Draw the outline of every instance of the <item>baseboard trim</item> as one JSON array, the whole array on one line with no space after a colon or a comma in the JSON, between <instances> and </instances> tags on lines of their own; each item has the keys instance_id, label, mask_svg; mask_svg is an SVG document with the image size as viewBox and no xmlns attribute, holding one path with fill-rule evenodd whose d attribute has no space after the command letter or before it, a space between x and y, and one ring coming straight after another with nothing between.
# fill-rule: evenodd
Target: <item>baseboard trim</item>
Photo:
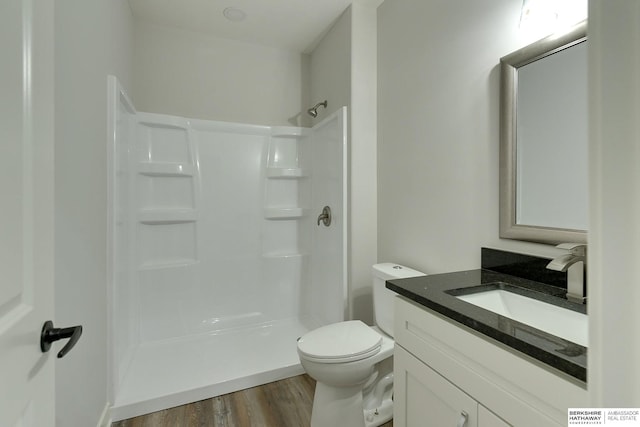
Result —
<instances>
[{"instance_id":1,"label":"baseboard trim","mask_svg":"<svg viewBox=\"0 0 640 427\"><path fill-rule=\"evenodd\" d=\"M110 414L110 408L111 406L109 402L106 402L105 407L99 420L97 427L110 427L112 423L111 417Z\"/></svg>"}]
</instances>

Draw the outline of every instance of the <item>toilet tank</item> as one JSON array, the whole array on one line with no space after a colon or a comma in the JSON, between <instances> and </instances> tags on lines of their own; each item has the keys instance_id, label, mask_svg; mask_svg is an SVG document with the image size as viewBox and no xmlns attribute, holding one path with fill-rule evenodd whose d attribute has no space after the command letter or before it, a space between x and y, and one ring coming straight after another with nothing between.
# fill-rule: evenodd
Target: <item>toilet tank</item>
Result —
<instances>
[{"instance_id":1,"label":"toilet tank","mask_svg":"<svg viewBox=\"0 0 640 427\"><path fill-rule=\"evenodd\" d=\"M394 263L381 263L373 265L373 291L374 313L374 322L380 329L388 335L393 337L394 309L394 297L396 293L386 288L385 285L386 280L424 276L425 274L419 271Z\"/></svg>"}]
</instances>

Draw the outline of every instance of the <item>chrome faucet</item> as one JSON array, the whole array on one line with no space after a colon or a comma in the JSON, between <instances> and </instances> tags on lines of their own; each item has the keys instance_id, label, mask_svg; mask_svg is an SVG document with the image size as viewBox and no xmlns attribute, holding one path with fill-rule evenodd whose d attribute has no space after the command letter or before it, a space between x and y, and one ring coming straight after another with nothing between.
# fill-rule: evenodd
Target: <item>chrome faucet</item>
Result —
<instances>
[{"instance_id":1,"label":"chrome faucet","mask_svg":"<svg viewBox=\"0 0 640 427\"><path fill-rule=\"evenodd\" d=\"M570 253L562 255L553 259L547 266L548 269L563 272L567 272L567 292L566 296L569 301L585 304L586 300L584 293L584 282L586 259L586 245L573 243L564 243L556 246L557 248L569 250Z\"/></svg>"}]
</instances>

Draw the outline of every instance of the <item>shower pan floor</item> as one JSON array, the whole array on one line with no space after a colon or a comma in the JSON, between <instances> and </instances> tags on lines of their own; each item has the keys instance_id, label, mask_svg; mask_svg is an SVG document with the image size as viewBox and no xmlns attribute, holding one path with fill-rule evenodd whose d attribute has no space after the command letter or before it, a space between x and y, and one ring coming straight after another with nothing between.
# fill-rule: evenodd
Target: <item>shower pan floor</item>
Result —
<instances>
[{"instance_id":1,"label":"shower pan floor","mask_svg":"<svg viewBox=\"0 0 640 427\"><path fill-rule=\"evenodd\" d=\"M207 335L199 335L147 343L142 344L137 348L111 411L111 418L116 421L196 401L263 384L303 373L297 354L296 338L321 325L309 318L293 318Z\"/></svg>"}]
</instances>

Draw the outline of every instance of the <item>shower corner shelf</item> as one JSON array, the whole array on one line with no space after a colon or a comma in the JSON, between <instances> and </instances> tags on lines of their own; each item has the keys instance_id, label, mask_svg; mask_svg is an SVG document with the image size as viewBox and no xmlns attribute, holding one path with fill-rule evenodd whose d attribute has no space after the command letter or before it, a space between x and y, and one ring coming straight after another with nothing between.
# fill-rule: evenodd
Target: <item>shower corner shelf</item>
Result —
<instances>
[{"instance_id":1,"label":"shower corner shelf","mask_svg":"<svg viewBox=\"0 0 640 427\"><path fill-rule=\"evenodd\" d=\"M299 207L269 207L264 209L264 218L271 220L278 220L297 219L301 218L305 215L307 210Z\"/></svg>"},{"instance_id":2,"label":"shower corner shelf","mask_svg":"<svg viewBox=\"0 0 640 427\"><path fill-rule=\"evenodd\" d=\"M139 117L138 123L147 127L156 128L187 130L189 129L189 120L181 117L162 114L141 112L136 112Z\"/></svg>"},{"instance_id":3,"label":"shower corner shelf","mask_svg":"<svg viewBox=\"0 0 640 427\"><path fill-rule=\"evenodd\" d=\"M306 171L301 168L296 168L274 167L267 167L267 177L275 179L292 179L303 178L307 176Z\"/></svg>"},{"instance_id":4,"label":"shower corner shelf","mask_svg":"<svg viewBox=\"0 0 640 427\"><path fill-rule=\"evenodd\" d=\"M278 260L289 259L302 258L310 255L306 252L269 252L262 255L264 259L271 260Z\"/></svg>"},{"instance_id":5,"label":"shower corner shelf","mask_svg":"<svg viewBox=\"0 0 640 427\"><path fill-rule=\"evenodd\" d=\"M181 268L188 267L197 265L200 262L196 259L188 258L178 258L174 259L168 259L164 260L148 261L143 263L139 265L138 270L143 271L158 270L162 269Z\"/></svg>"},{"instance_id":6,"label":"shower corner shelf","mask_svg":"<svg viewBox=\"0 0 640 427\"><path fill-rule=\"evenodd\" d=\"M138 173L146 176L155 177L186 177L193 176L195 172L194 166L188 163L151 162L139 162L138 167Z\"/></svg>"},{"instance_id":7,"label":"shower corner shelf","mask_svg":"<svg viewBox=\"0 0 640 427\"><path fill-rule=\"evenodd\" d=\"M279 126L275 126L271 128L271 136L275 137L288 138L296 138L306 136L310 134L311 130L309 128L295 127Z\"/></svg>"},{"instance_id":8,"label":"shower corner shelf","mask_svg":"<svg viewBox=\"0 0 640 427\"><path fill-rule=\"evenodd\" d=\"M185 223L194 222L197 220L197 215L195 209L143 209L138 212L138 219L140 223L148 225L164 225Z\"/></svg>"}]
</instances>

